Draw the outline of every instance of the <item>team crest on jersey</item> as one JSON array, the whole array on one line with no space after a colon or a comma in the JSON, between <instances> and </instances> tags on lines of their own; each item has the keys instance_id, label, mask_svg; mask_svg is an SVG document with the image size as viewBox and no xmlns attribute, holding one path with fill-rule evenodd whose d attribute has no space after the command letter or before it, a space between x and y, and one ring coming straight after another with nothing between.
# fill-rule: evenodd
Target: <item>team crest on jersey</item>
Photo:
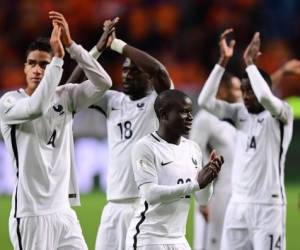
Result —
<instances>
[{"instance_id":1,"label":"team crest on jersey","mask_svg":"<svg viewBox=\"0 0 300 250\"><path fill-rule=\"evenodd\" d=\"M145 106L145 103L137 103L137 107L141 109Z\"/></svg>"},{"instance_id":2,"label":"team crest on jersey","mask_svg":"<svg viewBox=\"0 0 300 250\"><path fill-rule=\"evenodd\" d=\"M258 123L262 123L264 120L264 118L259 119L258 117L257 121Z\"/></svg>"},{"instance_id":3,"label":"team crest on jersey","mask_svg":"<svg viewBox=\"0 0 300 250\"><path fill-rule=\"evenodd\" d=\"M197 160L192 157L192 159L191 157L192 162L195 166L196 167L198 163Z\"/></svg>"},{"instance_id":4,"label":"team crest on jersey","mask_svg":"<svg viewBox=\"0 0 300 250\"><path fill-rule=\"evenodd\" d=\"M53 105L53 108L55 112L59 113L59 115L65 114L64 113L63 106L60 104L55 104L57 105Z\"/></svg>"}]
</instances>

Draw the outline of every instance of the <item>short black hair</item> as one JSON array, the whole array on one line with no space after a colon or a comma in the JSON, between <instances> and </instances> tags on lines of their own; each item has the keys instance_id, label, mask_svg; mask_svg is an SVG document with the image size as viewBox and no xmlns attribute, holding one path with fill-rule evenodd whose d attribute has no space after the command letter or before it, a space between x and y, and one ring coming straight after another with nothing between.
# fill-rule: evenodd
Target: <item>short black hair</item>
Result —
<instances>
[{"instance_id":1,"label":"short black hair","mask_svg":"<svg viewBox=\"0 0 300 250\"><path fill-rule=\"evenodd\" d=\"M159 121L160 119L160 110L164 110L165 112L169 112L174 106L174 104L179 102L179 101L183 100L188 97L185 93L176 89L168 89L170 90L166 90L160 93L157 97L154 104L154 108L156 115L158 118Z\"/></svg>"},{"instance_id":2,"label":"short black hair","mask_svg":"<svg viewBox=\"0 0 300 250\"><path fill-rule=\"evenodd\" d=\"M272 82L271 78L269 74L263 70L259 68L258 69L259 72L267 83L270 88L272 88ZM245 71L243 75L242 74L242 79L246 79L250 81L248 74Z\"/></svg>"},{"instance_id":3,"label":"short black hair","mask_svg":"<svg viewBox=\"0 0 300 250\"><path fill-rule=\"evenodd\" d=\"M46 52L52 55L52 49L50 45L49 38L45 37L38 37L37 39L30 43L28 47L25 55L27 59L28 54L32 51L37 50L38 50Z\"/></svg>"}]
</instances>

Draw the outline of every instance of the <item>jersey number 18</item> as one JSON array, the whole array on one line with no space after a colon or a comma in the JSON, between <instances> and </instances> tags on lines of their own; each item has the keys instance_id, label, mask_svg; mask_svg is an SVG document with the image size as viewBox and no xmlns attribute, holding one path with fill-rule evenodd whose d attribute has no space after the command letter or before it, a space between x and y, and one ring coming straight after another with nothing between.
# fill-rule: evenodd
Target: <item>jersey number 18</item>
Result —
<instances>
[{"instance_id":1,"label":"jersey number 18","mask_svg":"<svg viewBox=\"0 0 300 250\"><path fill-rule=\"evenodd\" d=\"M126 121L122 123L121 122L116 125L119 126L120 130L121 140L125 139L129 139L131 138L133 133L132 128L131 129L132 123L130 121Z\"/></svg>"}]
</instances>

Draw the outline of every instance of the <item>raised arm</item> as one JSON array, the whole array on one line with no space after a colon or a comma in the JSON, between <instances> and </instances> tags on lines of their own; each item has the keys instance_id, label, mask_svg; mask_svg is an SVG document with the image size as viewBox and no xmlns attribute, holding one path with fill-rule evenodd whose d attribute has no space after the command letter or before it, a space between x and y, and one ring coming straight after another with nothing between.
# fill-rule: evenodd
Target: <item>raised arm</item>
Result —
<instances>
[{"instance_id":1,"label":"raised arm","mask_svg":"<svg viewBox=\"0 0 300 250\"><path fill-rule=\"evenodd\" d=\"M81 84L69 84L64 88L68 91L73 111L75 111L79 108L83 108L89 106L102 96L106 90L112 86L112 82L109 76L96 59L91 56L88 52L79 45L76 44L71 38L71 37L68 25L63 15L60 13L52 11L50 14L50 18L59 24L62 28L62 40L70 54L71 58L75 59L79 65L83 70L88 79L88 80Z\"/></svg>"},{"instance_id":2,"label":"raised arm","mask_svg":"<svg viewBox=\"0 0 300 250\"><path fill-rule=\"evenodd\" d=\"M46 67L44 75L41 81L38 86L32 94L32 95L25 98L19 99L15 97L10 93L7 94L2 97L0 103L0 112L1 120L7 124L17 124L32 120L43 115L50 103L51 99L55 92L55 90L61 79L63 68L62 70L63 60L64 54L65 54L63 46L60 39L61 33L61 28L57 24L53 23L53 28L50 40L50 45L51 45L54 56L52 59L50 64Z\"/></svg>"},{"instance_id":3,"label":"raised arm","mask_svg":"<svg viewBox=\"0 0 300 250\"><path fill-rule=\"evenodd\" d=\"M123 41L114 37L114 38L110 46L111 49L127 57L135 63L135 64L152 77L153 86L156 92L159 93L163 91L171 88L172 84L171 80L169 76L168 72L163 64L153 57L147 53L134 47L129 45ZM105 25L108 25L113 21L107 20Z\"/></svg>"},{"instance_id":4,"label":"raised arm","mask_svg":"<svg viewBox=\"0 0 300 250\"><path fill-rule=\"evenodd\" d=\"M218 62L213 69L204 85L202 90L198 98L198 104L201 108L205 108L205 109L221 118L230 118L234 120L237 109L240 106L236 104L230 104L226 102L219 100L216 98L220 83L226 67L230 58L232 57L234 51L235 41L231 40L228 46L226 39L227 35L233 31L233 29L227 29L221 34L219 44L220 53L220 57Z\"/></svg>"},{"instance_id":5,"label":"raised arm","mask_svg":"<svg viewBox=\"0 0 300 250\"><path fill-rule=\"evenodd\" d=\"M253 37L250 43L246 49L244 53L244 61L247 66L246 71L249 77L252 88L258 100L264 108L270 112L274 116L280 120L285 123L288 121L288 115L290 111L288 107L284 103L284 102L272 94L271 90L266 82L258 70L254 63L255 59L259 56L260 52L260 36L259 32L256 32Z\"/></svg>"},{"instance_id":6,"label":"raised arm","mask_svg":"<svg viewBox=\"0 0 300 250\"><path fill-rule=\"evenodd\" d=\"M284 65L277 70L271 75L272 83L272 88L273 90L277 88L280 83L285 76L294 75L300 75L300 60L294 59L292 59L284 64Z\"/></svg>"},{"instance_id":7,"label":"raised arm","mask_svg":"<svg viewBox=\"0 0 300 250\"><path fill-rule=\"evenodd\" d=\"M89 53L96 59L98 59L105 49L106 49L111 46L110 45L112 41L112 34L113 34L115 30L115 26L116 26L119 20L118 16L117 18L113 19L109 24L103 26L103 32L99 40L95 46L93 47ZM78 83L82 82L87 79L86 78L84 73L82 69L79 65L77 65L66 82L67 83Z\"/></svg>"},{"instance_id":8,"label":"raised arm","mask_svg":"<svg viewBox=\"0 0 300 250\"><path fill-rule=\"evenodd\" d=\"M165 66L156 59L147 53L134 47L127 44L128 45L125 45L122 51L122 54L127 57L131 59L136 65L142 69L152 77L152 80L153 86L155 90L158 94L163 91L171 88L172 84L167 70L166 70ZM114 39L111 47L113 50L117 50L118 46L119 45L121 41L117 39Z\"/></svg>"}]
</instances>

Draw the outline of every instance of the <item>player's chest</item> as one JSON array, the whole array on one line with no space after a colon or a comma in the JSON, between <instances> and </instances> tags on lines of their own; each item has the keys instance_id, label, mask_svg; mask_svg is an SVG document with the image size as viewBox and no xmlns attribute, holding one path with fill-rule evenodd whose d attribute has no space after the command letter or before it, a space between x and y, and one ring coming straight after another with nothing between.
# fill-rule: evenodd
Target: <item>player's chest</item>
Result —
<instances>
[{"instance_id":1,"label":"player's chest","mask_svg":"<svg viewBox=\"0 0 300 250\"><path fill-rule=\"evenodd\" d=\"M66 104L62 101L58 99L53 99L47 110L44 115L34 120L29 123L24 124L22 128L23 132L30 134L34 134L36 138L40 141L41 144L44 144L52 148L55 148L61 140L65 133L66 128L72 130L72 114L68 110Z\"/></svg>"},{"instance_id":2,"label":"player's chest","mask_svg":"<svg viewBox=\"0 0 300 250\"><path fill-rule=\"evenodd\" d=\"M111 105L109 113L108 122L108 132L111 138L117 141L127 141L135 138L139 138L149 133L154 131L157 127L158 121L153 111L153 107L150 106L150 103L143 101L138 102L118 102Z\"/></svg>"},{"instance_id":3,"label":"player's chest","mask_svg":"<svg viewBox=\"0 0 300 250\"><path fill-rule=\"evenodd\" d=\"M70 117L72 118L72 114L68 111L66 103L62 100L54 98L48 107L47 110L43 116L35 120L35 124L34 124L36 127L43 126L43 129L49 129L63 127Z\"/></svg>"},{"instance_id":4,"label":"player's chest","mask_svg":"<svg viewBox=\"0 0 300 250\"><path fill-rule=\"evenodd\" d=\"M225 121L220 121L217 127L217 133L216 130L210 131L209 135L210 133L209 145L214 148L229 147L233 147L234 143L235 143L236 129L236 128L232 126L232 125Z\"/></svg>"},{"instance_id":5,"label":"player's chest","mask_svg":"<svg viewBox=\"0 0 300 250\"><path fill-rule=\"evenodd\" d=\"M183 183L191 181L193 179L195 179L196 173L199 167L201 168L201 163L197 155L190 152L186 150L175 150L170 149L158 152L157 152L156 156L155 163L157 167L157 171L159 184L171 185Z\"/></svg>"},{"instance_id":6,"label":"player's chest","mask_svg":"<svg viewBox=\"0 0 300 250\"><path fill-rule=\"evenodd\" d=\"M273 118L270 122L270 117L263 112L262 114L258 115L252 115L244 118L240 118L239 123L240 127L239 132L240 139L239 137L240 142L241 150L242 148L245 152L249 153L253 152L254 153L259 149L257 148L261 148L262 144L266 144L269 137L274 133L273 129L272 124L271 125Z\"/></svg>"},{"instance_id":7,"label":"player's chest","mask_svg":"<svg viewBox=\"0 0 300 250\"><path fill-rule=\"evenodd\" d=\"M110 122L118 123L119 122L123 122L127 120L141 120L145 119L145 118L149 112L149 109L151 109L149 101L147 99L138 101L131 101L120 99L122 100L118 100L114 101L109 105L108 110L108 118Z\"/></svg>"}]
</instances>

